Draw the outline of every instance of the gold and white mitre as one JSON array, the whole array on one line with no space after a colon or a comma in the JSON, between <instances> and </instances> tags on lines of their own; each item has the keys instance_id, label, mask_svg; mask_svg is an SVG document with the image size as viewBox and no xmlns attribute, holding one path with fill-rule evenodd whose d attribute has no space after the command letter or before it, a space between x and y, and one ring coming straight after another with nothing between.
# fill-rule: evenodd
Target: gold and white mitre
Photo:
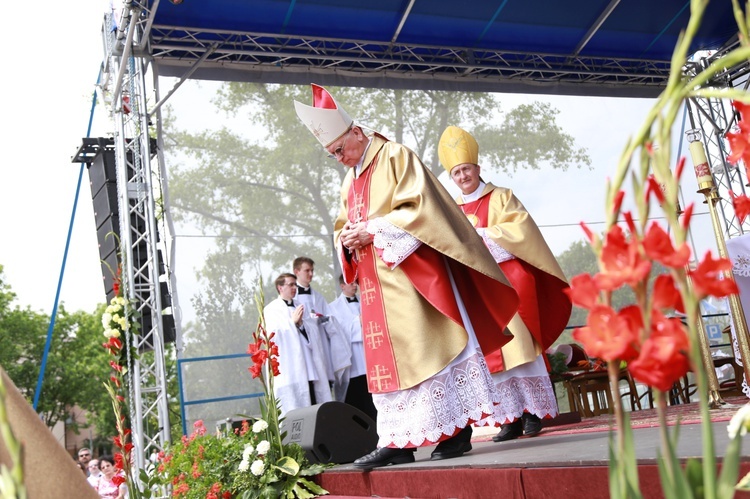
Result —
<instances>
[{"instance_id":1,"label":"gold and white mitre","mask_svg":"<svg viewBox=\"0 0 750 499\"><path fill-rule=\"evenodd\" d=\"M302 122L324 147L328 147L352 127L353 121L344 109L340 107L328 91L321 86L311 83L313 98L312 107L294 100L296 113Z\"/></svg>"},{"instance_id":2,"label":"gold and white mitre","mask_svg":"<svg viewBox=\"0 0 750 499\"><path fill-rule=\"evenodd\" d=\"M449 126L444 131L439 141L438 149L439 159L444 169L449 173L455 166L466 163L478 164L478 144L472 135L460 128L455 126Z\"/></svg>"}]
</instances>

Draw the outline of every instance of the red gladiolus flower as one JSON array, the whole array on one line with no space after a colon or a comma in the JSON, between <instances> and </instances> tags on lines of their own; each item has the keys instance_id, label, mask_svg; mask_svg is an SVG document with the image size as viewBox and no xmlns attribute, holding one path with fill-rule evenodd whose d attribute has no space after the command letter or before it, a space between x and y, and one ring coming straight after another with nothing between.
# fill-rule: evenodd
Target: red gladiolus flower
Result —
<instances>
[{"instance_id":1,"label":"red gladiolus flower","mask_svg":"<svg viewBox=\"0 0 750 499\"><path fill-rule=\"evenodd\" d=\"M683 229L687 229L689 225L693 212L694 208L694 203L690 203L686 208L683 214L682 218L681 225Z\"/></svg>"},{"instance_id":2,"label":"red gladiolus flower","mask_svg":"<svg viewBox=\"0 0 750 499\"><path fill-rule=\"evenodd\" d=\"M730 194L735 213L739 220L740 224L744 223L745 218L750 214L750 198L743 194L739 196L735 195L733 191L730 191Z\"/></svg>"},{"instance_id":3,"label":"red gladiolus flower","mask_svg":"<svg viewBox=\"0 0 750 499\"><path fill-rule=\"evenodd\" d=\"M581 274L572 278L570 282L570 287L563 290L571 299L573 304L582 308L591 310L596 304L599 291L594 280L590 274Z\"/></svg>"},{"instance_id":4,"label":"red gladiolus flower","mask_svg":"<svg viewBox=\"0 0 750 499\"><path fill-rule=\"evenodd\" d=\"M709 295L719 298L738 293L738 288L733 278L723 278L725 271L730 271L732 267L731 261L725 258L713 259L710 249L704 257L695 270L687 272L692 280L693 288L699 300Z\"/></svg>"},{"instance_id":5,"label":"red gladiolus flower","mask_svg":"<svg viewBox=\"0 0 750 499\"><path fill-rule=\"evenodd\" d=\"M118 487L127 481L127 480L124 476L120 475L117 475L113 476L112 481Z\"/></svg>"},{"instance_id":6,"label":"red gladiolus flower","mask_svg":"<svg viewBox=\"0 0 750 499\"><path fill-rule=\"evenodd\" d=\"M640 310L637 306L629 306L617 313L610 307L605 305L596 305L589 314L586 327L576 329L573 333L573 338L581 343L589 356L596 357L608 362L622 360L629 361L638 355L635 347L638 343L640 332L643 328L643 323Z\"/></svg>"},{"instance_id":7,"label":"red gladiolus flower","mask_svg":"<svg viewBox=\"0 0 750 499\"><path fill-rule=\"evenodd\" d=\"M612 210L614 214L616 214L620 211L625 194L625 192L621 190L615 195L615 197L613 202L613 206Z\"/></svg>"},{"instance_id":8,"label":"red gladiolus flower","mask_svg":"<svg viewBox=\"0 0 750 499\"><path fill-rule=\"evenodd\" d=\"M279 362L277 358L271 358L270 362L271 370L272 373L274 377L278 376L280 374L279 367Z\"/></svg>"},{"instance_id":9,"label":"red gladiolus flower","mask_svg":"<svg viewBox=\"0 0 750 499\"><path fill-rule=\"evenodd\" d=\"M623 214L627 227L631 234L635 234L637 233L637 229L631 211L627 211L623 213Z\"/></svg>"},{"instance_id":10,"label":"red gladiolus flower","mask_svg":"<svg viewBox=\"0 0 750 499\"><path fill-rule=\"evenodd\" d=\"M124 458L122 453L114 453L115 469L122 470L124 466Z\"/></svg>"},{"instance_id":11,"label":"red gladiolus flower","mask_svg":"<svg viewBox=\"0 0 750 499\"><path fill-rule=\"evenodd\" d=\"M594 277L597 287L601 290L614 290L625 284L635 287L646 278L651 268L651 262L641 256L635 243L628 243L621 226L613 225L607 234L601 255L603 270Z\"/></svg>"},{"instance_id":12,"label":"red gladiolus flower","mask_svg":"<svg viewBox=\"0 0 750 499\"><path fill-rule=\"evenodd\" d=\"M664 392L668 391L673 385L678 380L690 370L690 365L688 354L690 345L687 334L683 325L678 319L666 317L658 311L654 311L652 315L652 323L651 336L643 343L639 357L628 364L628 368L635 379Z\"/></svg>"},{"instance_id":13,"label":"red gladiolus flower","mask_svg":"<svg viewBox=\"0 0 750 499\"><path fill-rule=\"evenodd\" d=\"M684 170L684 165L685 167L686 160L685 156L682 156L678 161L678 163L675 169L675 177L679 184L679 181Z\"/></svg>"},{"instance_id":14,"label":"red gladiolus flower","mask_svg":"<svg viewBox=\"0 0 750 499\"><path fill-rule=\"evenodd\" d=\"M729 143L731 153L727 159L728 163L736 164L741 160L744 162L746 170L750 165L750 106L734 100L731 104L741 113L741 118L738 124L738 133L727 133L725 136Z\"/></svg>"},{"instance_id":15,"label":"red gladiolus flower","mask_svg":"<svg viewBox=\"0 0 750 499\"><path fill-rule=\"evenodd\" d=\"M675 248L672 244L671 238L658 223L654 222L649 228L643 240L643 247L647 256L658 261L667 267L676 268L683 268L689 261L691 252L687 243L683 243L679 248Z\"/></svg>"},{"instance_id":16,"label":"red gladiolus flower","mask_svg":"<svg viewBox=\"0 0 750 499\"><path fill-rule=\"evenodd\" d=\"M594 243L596 239L596 237L593 232L589 229L585 222L580 222L580 224L589 242L590 243Z\"/></svg>"},{"instance_id":17,"label":"red gladiolus flower","mask_svg":"<svg viewBox=\"0 0 750 499\"><path fill-rule=\"evenodd\" d=\"M652 174L647 177L647 182L648 184L646 194L646 201L649 202L651 195L655 196L660 205L664 203L665 199L664 192L661 185L657 182L653 174Z\"/></svg>"},{"instance_id":18,"label":"red gladiolus flower","mask_svg":"<svg viewBox=\"0 0 750 499\"><path fill-rule=\"evenodd\" d=\"M262 366L261 366L257 364L253 364L252 366L248 368L251 374L254 379L259 377L262 373Z\"/></svg>"},{"instance_id":19,"label":"red gladiolus flower","mask_svg":"<svg viewBox=\"0 0 750 499\"><path fill-rule=\"evenodd\" d=\"M681 313L685 312L681 295L675 286L673 277L670 275L659 275L654 282L653 295L653 306L658 309L674 309Z\"/></svg>"}]
</instances>

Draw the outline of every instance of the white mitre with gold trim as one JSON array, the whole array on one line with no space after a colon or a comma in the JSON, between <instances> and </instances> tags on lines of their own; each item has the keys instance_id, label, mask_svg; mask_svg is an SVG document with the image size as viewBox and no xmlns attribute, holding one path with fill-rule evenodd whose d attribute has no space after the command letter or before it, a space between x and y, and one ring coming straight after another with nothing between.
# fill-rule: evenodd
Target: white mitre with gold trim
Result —
<instances>
[{"instance_id":1,"label":"white mitre with gold trim","mask_svg":"<svg viewBox=\"0 0 750 499\"><path fill-rule=\"evenodd\" d=\"M321 86L311 83L313 98L312 107L294 100L295 109L298 117L323 146L327 147L347 132L352 125L353 121L346 112L336 102L329 92Z\"/></svg>"}]
</instances>

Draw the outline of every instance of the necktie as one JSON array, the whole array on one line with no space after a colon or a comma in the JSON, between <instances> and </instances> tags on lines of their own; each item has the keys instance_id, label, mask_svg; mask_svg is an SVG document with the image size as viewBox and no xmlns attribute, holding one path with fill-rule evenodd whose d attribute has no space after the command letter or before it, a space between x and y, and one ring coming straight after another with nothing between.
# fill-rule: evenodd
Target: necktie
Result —
<instances>
[{"instance_id":1,"label":"necktie","mask_svg":"<svg viewBox=\"0 0 750 499\"><path fill-rule=\"evenodd\" d=\"M300 286L298 286L297 289L297 294L311 294L311 288L308 288L306 289Z\"/></svg>"},{"instance_id":2,"label":"necktie","mask_svg":"<svg viewBox=\"0 0 750 499\"><path fill-rule=\"evenodd\" d=\"M358 298L355 296L351 297L346 297L347 302L351 303L354 302L358 302Z\"/></svg>"}]
</instances>

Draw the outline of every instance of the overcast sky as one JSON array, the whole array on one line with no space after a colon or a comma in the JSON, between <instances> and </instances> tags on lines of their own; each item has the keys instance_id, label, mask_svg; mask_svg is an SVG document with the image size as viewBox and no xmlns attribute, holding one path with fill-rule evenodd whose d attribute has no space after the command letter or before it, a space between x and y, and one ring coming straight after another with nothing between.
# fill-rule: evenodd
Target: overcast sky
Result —
<instances>
[{"instance_id":1,"label":"overcast sky","mask_svg":"<svg viewBox=\"0 0 750 499\"><path fill-rule=\"evenodd\" d=\"M0 260L6 281L17 295L16 305L51 314L57 290L81 167L70 160L86 134L91 112L91 101L102 57L101 26L107 2L73 2L51 2L43 7L33 2L10 2L6 7L0 39L6 48L5 89L0 95L5 121L2 136L4 156L3 175L0 184ZM591 153L594 170L520 172L510 178L491 178L495 182L512 188L536 220L556 255L583 236L577 224L582 220L592 223L604 220L603 191L606 178L611 175L626 140L640 124L652 102L639 99L586 98L503 95L504 109L532 100L546 100L560 110L559 124ZM104 298L88 176L84 171L60 297L68 309L92 311ZM185 84L171 100L181 124L205 122L215 84ZM195 285L191 270L199 266L203 243L178 239L178 261L185 254L177 280L184 309ZM690 168L686 170L682 186L687 201L697 200L696 230L704 231L697 244L699 255L714 246L705 207ZM91 136L106 136L111 130L108 111L100 104L94 112L95 124ZM162 85L162 96L173 85L170 80ZM357 110L348 110L356 118Z\"/></svg>"}]
</instances>

